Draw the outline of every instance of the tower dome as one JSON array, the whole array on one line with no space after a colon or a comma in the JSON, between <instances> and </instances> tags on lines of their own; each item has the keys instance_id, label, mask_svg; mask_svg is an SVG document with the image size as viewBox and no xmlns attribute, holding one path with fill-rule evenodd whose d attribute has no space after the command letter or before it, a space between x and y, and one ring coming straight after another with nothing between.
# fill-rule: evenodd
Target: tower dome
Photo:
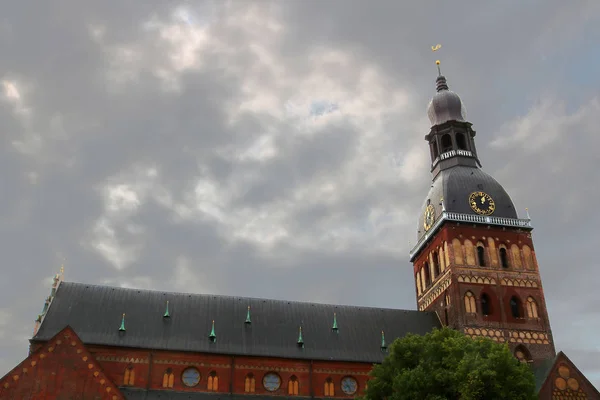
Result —
<instances>
[{"instance_id":1,"label":"tower dome","mask_svg":"<svg viewBox=\"0 0 600 400\"><path fill-rule=\"evenodd\" d=\"M431 100L429 104L427 113L432 126L439 125L449 121L453 121L466 122L466 109L459 96L455 93L449 90L445 77L441 75L436 78L436 86L437 92Z\"/></svg>"}]
</instances>

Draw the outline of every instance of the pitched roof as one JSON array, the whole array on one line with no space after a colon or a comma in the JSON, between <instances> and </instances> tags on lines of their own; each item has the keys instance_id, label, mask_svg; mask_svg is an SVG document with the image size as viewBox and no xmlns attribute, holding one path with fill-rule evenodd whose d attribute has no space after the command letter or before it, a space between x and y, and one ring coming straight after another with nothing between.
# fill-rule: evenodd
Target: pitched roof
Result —
<instances>
[{"instance_id":1,"label":"pitched roof","mask_svg":"<svg viewBox=\"0 0 600 400\"><path fill-rule=\"evenodd\" d=\"M66 326L54 335L42 346L0 379L0 399L52 398L65 392L77 398L88 398L92 395L94 399L121 400L125 398L114 383L108 379L100 365L89 352L76 334L70 327ZM58 372L61 374L61 381L57 384L56 379L49 379Z\"/></svg>"},{"instance_id":2,"label":"pitched roof","mask_svg":"<svg viewBox=\"0 0 600 400\"><path fill-rule=\"evenodd\" d=\"M62 282L43 322L33 341L46 341L67 325L73 328L84 343L89 344L166 350L290 358L368 362L381 362L386 354L381 349L381 331L385 332L388 343L409 333L424 334L441 325L436 313L404 310L335 305L213 295L172 293ZM209 340L213 319L215 323L216 341ZM252 322L245 324L248 306L251 306ZM301 325L304 345L298 345L298 332ZM335 311L339 331L331 330ZM125 331L118 331L125 312ZM169 303L169 318L164 317L167 299Z\"/></svg>"},{"instance_id":3,"label":"pitched roof","mask_svg":"<svg viewBox=\"0 0 600 400\"><path fill-rule=\"evenodd\" d=\"M591 399L600 399L600 392L583 374L572 361L568 358L564 352L559 351L556 357L544 360L543 361L532 366L536 382L536 392L540 392L546 384L549 377L550 377L552 370L558 368L559 365L566 365L575 370L570 372L570 378L573 378L579 382L579 389L567 388L564 394L567 395L575 395L580 393L584 393Z\"/></svg>"}]
</instances>

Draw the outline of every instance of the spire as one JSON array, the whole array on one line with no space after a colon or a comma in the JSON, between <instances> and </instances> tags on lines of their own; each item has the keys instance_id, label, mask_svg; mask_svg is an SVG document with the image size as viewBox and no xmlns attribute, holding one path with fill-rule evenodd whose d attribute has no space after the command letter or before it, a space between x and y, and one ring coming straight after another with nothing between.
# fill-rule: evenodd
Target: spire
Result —
<instances>
[{"instance_id":1,"label":"spire","mask_svg":"<svg viewBox=\"0 0 600 400\"><path fill-rule=\"evenodd\" d=\"M165 312L163 316L164 318L168 318L170 317L169 308L169 302L167 299L166 304L166 308Z\"/></svg>"},{"instance_id":2,"label":"spire","mask_svg":"<svg viewBox=\"0 0 600 400\"><path fill-rule=\"evenodd\" d=\"M333 321L332 330L336 332L338 332L338 326L337 321L336 314L334 311Z\"/></svg>"},{"instance_id":3,"label":"spire","mask_svg":"<svg viewBox=\"0 0 600 400\"><path fill-rule=\"evenodd\" d=\"M384 351L387 349L387 345L386 345L384 332L382 329L381 334L381 350Z\"/></svg>"},{"instance_id":4,"label":"spire","mask_svg":"<svg viewBox=\"0 0 600 400\"><path fill-rule=\"evenodd\" d=\"M209 337L209 338L212 342L216 342L215 326L215 322L213 319L212 324L212 326L211 331Z\"/></svg>"},{"instance_id":5,"label":"spire","mask_svg":"<svg viewBox=\"0 0 600 400\"><path fill-rule=\"evenodd\" d=\"M249 307L248 305L247 312L245 323L247 324L251 324L250 305Z\"/></svg>"},{"instance_id":6,"label":"spire","mask_svg":"<svg viewBox=\"0 0 600 400\"><path fill-rule=\"evenodd\" d=\"M449 89L445 76L441 75L439 75L436 79L436 91L439 92L443 90L449 90Z\"/></svg>"},{"instance_id":7,"label":"spire","mask_svg":"<svg viewBox=\"0 0 600 400\"><path fill-rule=\"evenodd\" d=\"M300 325L299 330L299 334L297 343L299 347L304 347L304 343L302 333L302 328Z\"/></svg>"},{"instance_id":8,"label":"spire","mask_svg":"<svg viewBox=\"0 0 600 400\"><path fill-rule=\"evenodd\" d=\"M122 314L122 319L121 324L119 328L119 331L126 331L125 324L125 313Z\"/></svg>"}]
</instances>

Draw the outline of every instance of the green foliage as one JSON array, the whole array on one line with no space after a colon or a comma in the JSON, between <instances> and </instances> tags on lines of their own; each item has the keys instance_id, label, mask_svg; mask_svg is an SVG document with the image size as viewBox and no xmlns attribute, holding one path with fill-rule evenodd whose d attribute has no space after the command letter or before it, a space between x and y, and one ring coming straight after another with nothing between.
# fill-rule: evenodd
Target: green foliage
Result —
<instances>
[{"instance_id":1,"label":"green foliage","mask_svg":"<svg viewBox=\"0 0 600 400\"><path fill-rule=\"evenodd\" d=\"M424 336L410 335L396 341L390 346L388 355L380 365L374 366L363 400L410 400L414 399L423 400L493 400L497 399L528 400L536 399L534 375L528 365L521 363L515 359L506 345L497 343L489 339L472 339L457 331L447 328L430 332Z\"/></svg>"}]
</instances>

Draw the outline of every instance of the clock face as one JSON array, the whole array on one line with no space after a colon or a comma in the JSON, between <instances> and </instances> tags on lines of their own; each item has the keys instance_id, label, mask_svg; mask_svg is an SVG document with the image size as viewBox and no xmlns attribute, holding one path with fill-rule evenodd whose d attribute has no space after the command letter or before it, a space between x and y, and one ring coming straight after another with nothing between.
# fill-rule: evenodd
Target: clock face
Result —
<instances>
[{"instance_id":1,"label":"clock face","mask_svg":"<svg viewBox=\"0 0 600 400\"><path fill-rule=\"evenodd\" d=\"M351 395L357 392L358 386L357 380L351 377L346 377L342 379L341 383L341 387L342 391L346 394Z\"/></svg>"},{"instance_id":2,"label":"clock face","mask_svg":"<svg viewBox=\"0 0 600 400\"><path fill-rule=\"evenodd\" d=\"M472 210L478 214L483 215L490 215L494 213L496 206L494 201L491 196L484 192L479 191L477 192L473 192L469 197L469 203Z\"/></svg>"},{"instance_id":3,"label":"clock face","mask_svg":"<svg viewBox=\"0 0 600 400\"><path fill-rule=\"evenodd\" d=\"M425 231L429 230L433 224L435 220L435 211L434 206L430 204L426 207L424 215L424 227Z\"/></svg>"},{"instance_id":4,"label":"clock face","mask_svg":"<svg viewBox=\"0 0 600 400\"><path fill-rule=\"evenodd\" d=\"M279 376L277 374L273 373L269 373L264 376L263 381L263 385L265 389L272 392L278 390L281 384L281 380Z\"/></svg>"},{"instance_id":5,"label":"clock face","mask_svg":"<svg viewBox=\"0 0 600 400\"><path fill-rule=\"evenodd\" d=\"M200 379L200 374L198 370L194 368L188 368L183 372L182 376L182 380L185 386L191 387L195 386L199 383Z\"/></svg>"}]
</instances>

